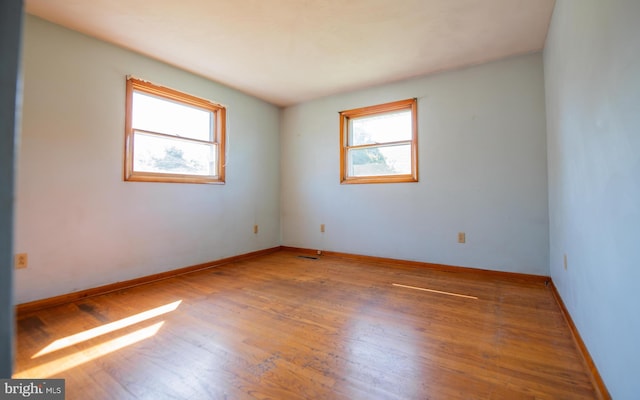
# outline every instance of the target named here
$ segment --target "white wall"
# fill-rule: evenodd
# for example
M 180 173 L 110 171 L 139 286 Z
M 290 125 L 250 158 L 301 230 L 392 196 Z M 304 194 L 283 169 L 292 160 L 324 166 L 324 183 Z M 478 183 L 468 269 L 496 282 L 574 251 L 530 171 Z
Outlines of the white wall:
M 638 295 L 640 277 L 640 110 L 640 2 L 633 0 L 557 0 L 544 55 L 548 142 L 550 231 L 550 264 L 552 277 L 613 398 L 618 399 L 640 399 L 640 301 Z M 568 269 L 563 269 L 563 256 L 567 253 Z
M 29 267 L 16 272 L 15 282 L 16 300 L 20 303 L 276 246 L 280 245 L 279 176 L 279 109 L 252 97 L 145 57 L 29 16 L 26 20 L 24 55 L 24 99 L 22 145 L 18 165 L 15 251 L 29 253 Z M 227 185 L 209 185 L 123 182 L 123 165 L 125 78 L 129 74 L 224 104 L 228 110 Z M 253 223 L 260 224 L 260 233 L 254 236 Z
M 516 272 L 548 275 L 548 225 L 543 67 L 541 54 L 534 54 L 326 98 L 287 108 L 283 112 L 281 136 L 281 184 L 283 245 Z M 339 185 L 339 111 L 413 97 L 418 98 L 419 158 L 419 183 L 355 185 Z M 457 244 L 458 231 L 467 232 L 467 244 Z M 327 224 L 323 235 L 318 228 L 321 223 Z

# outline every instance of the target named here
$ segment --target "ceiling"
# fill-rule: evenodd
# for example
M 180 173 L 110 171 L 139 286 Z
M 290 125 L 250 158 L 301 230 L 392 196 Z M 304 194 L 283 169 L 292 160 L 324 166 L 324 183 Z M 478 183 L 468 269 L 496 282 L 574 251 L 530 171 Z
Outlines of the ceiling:
M 445 70 L 477 64 L 514 55 L 538 51 L 543 48 L 555 0 L 93 0 L 26 0 L 26 10 L 30 14 L 165 62 L 237 89 L 280 106 L 286 106 L 324 96 Z

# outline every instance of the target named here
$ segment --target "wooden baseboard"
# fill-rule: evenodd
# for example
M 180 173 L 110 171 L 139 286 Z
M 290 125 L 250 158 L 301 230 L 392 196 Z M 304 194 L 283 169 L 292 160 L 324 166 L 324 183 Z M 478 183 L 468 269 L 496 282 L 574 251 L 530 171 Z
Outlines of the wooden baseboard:
M 163 272 L 129 280 L 114 283 L 70 293 L 48 298 L 20 304 L 16 305 L 16 317 L 20 317 L 23 314 L 43 309 L 68 303 L 82 299 L 150 283 L 189 273 L 244 260 L 273 253 L 278 251 L 282 248 L 279 246 L 271 248 L 265 249 L 222 259 Z
M 573 321 L 553 281 L 550 282 L 550 287 L 554 297 L 559 306 L 564 317 L 572 333 L 573 338 L 582 355 L 584 361 L 590 373 L 590 377 L 599 398 L 603 400 L 610 400 L 611 396 L 608 391 L 602 378 L 597 369 L 594 362 Z
M 481 269 L 467 267 L 447 265 L 416 261 L 395 259 L 338 252 L 328 251 L 322 250 L 321 255 L 343 258 L 365 262 L 376 263 L 392 263 L 398 265 L 429 268 L 448 272 L 480 274 L 487 277 L 493 277 L 505 280 L 525 281 L 545 284 L 550 282 L 550 277 L 541 275 L 528 274 Z M 318 250 L 285 246 L 281 246 L 281 250 L 304 254 L 313 255 L 318 255 Z

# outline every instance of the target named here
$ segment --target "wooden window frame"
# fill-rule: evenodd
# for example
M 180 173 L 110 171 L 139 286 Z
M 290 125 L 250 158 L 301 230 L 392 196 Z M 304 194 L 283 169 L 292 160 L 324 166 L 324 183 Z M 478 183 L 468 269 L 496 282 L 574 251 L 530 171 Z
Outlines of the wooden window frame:
M 394 183 L 411 182 L 418 182 L 418 155 L 417 132 L 417 98 L 410 99 L 354 109 L 340 112 L 340 180 L 341 184 Z M 355 176 L 348 176 L 348 167 L 347 154 L 349 149 L 356 148 L 366 148 L 381 147 L 381 145 L 393 143 L 398 144 L 395 142 L 350 146 L 349 141 L 349 121 L 350 119 L 397 111 L 410 109 L 412 118 L 412 140 L 402 141 L 411 144 L 411 174 L 393 175 Z
M 126 107 L 125 130 L 125 181 L 159 182 L 178 183 L 221 184 L 225 184 L 225 154 L 226 108 L 219 104 L 175 90 L 132 77 L 128 77 L 126 84 Z M 134 130 L 132 126 L 133 92 L 141 92 L 185 105 L 203 109 L 213 112 L 215 124 L 212 128 L 212 140 L 206 142 L 217 146 L 216 165 L 217 175 L 206 175 L 177 174 L 135 171 L 133 166 L 134 154 Z M 175 136 L 180 140 L 198 142 L 204 142 L 199 140 Z M 161 133 L 151 132 L 160 136 L 164 135 Z

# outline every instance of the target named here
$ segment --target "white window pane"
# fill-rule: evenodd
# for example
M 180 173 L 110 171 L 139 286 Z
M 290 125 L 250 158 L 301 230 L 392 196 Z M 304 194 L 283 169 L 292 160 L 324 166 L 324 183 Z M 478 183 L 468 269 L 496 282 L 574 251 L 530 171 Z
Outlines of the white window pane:
M 207 141 L 211 141 L 213 118 L 213 113 L 210 111 L 184 105 L 165 99 L 139 92 L 133 92 L 132 119 L 132 128 L 135 130 L 143 130 L 177 136 Z
M 349 145 L 353 146 L 367 144 L 372 144 L 408 140 L 412 140 L 412 119 L 410 110 L 404 110 L 351 119 L 349 128 L 350 136 Z
M 397 175 L 411 174 L 411 144 L 401 144 L 401 145 L 377 147 L 360 149 L 350 149 L 348 152 L 349 176 L 360 177 L 364 176 Z
M 133 169 L 137 172 L 149 172 L 211 176 L 216 175 L 216 145 L 163 137 L 138 132 L 134 132 L 134 161 Z

